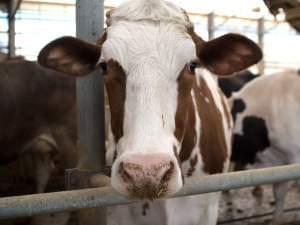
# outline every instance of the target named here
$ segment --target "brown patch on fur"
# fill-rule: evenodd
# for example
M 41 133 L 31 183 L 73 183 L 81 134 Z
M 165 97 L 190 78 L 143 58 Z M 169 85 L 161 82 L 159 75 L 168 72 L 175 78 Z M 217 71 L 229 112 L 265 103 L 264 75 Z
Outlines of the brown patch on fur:
M 196 143 L 196 132 L 194 127 L 195 121 L 195 112 L 192 100 L 191 93 L 191 89 L 195 79 L 194 75 L 189 73 L 186 67 L 185 67 L 180 74 L 178 80 L 178 98 L 177 109 L 175 117 L 175 121 L 176 127 L 175 132 L 175 136 L 179 142 L 183 141 L 182 142 L 181 150 L 179 154 L 179 158 L 181 162 L 188 160 L 192 151 L 192 150 Z
M 107 74 L 103 77 L 105 77 L 105 83 L 108 96 L 111 114 L 111 126 L 115 141 L 116 143 L 123 135 L 123 128 L 124 112 L 126 93 L 126 78 L 125 73 L 123 69 L 118 62 L 111 60 L 107 61 Z
M 200 87 L 194 85 L 194 89 L 195 93 L 199 116 L 200 116 L 201 124 L 200 150 L 204 164 L 204 171 L 210 174 L 221 173 L 223 170 L 223 165 L 227 158 L 227 152 L 226 141 L 225 139 L 221 113 L 218 109 L 214 101 L 211 91 L 203 78 L 200 78 Z M 209 102 L 205 102 L 205 98 L 209 98 Z M 204 95 L 199 95 L 201 91 Z
M 188 171 L 187 175 L 188 177 L 192 176 L 195 170 L 197 162 L 198 162 L 198 156 L 196 155 L 195 154 L 194 158 L 190 159 L 190 166 L 191 166 Z
M 226 102 L 227 100 L 224 95 L 222 91 L 219 88 L 219 93 L 221 97 L 221 101 L 223 109 L 224 109 L 224 113 L 226 118 L 227 126 L 228 124 L 228 128 L 229 130 L 232 126 L 231 114 L 230 113 L 227 106 Z

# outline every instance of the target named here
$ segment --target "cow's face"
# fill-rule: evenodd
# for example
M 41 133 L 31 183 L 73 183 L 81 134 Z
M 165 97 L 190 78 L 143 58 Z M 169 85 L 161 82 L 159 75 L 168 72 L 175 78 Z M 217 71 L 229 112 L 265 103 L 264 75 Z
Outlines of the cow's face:
M 261 53 L 258 47 L 250 40 L 239 35 L 229 34 L 209 42 L 204 41 L 194 33 L 193 29 L 184 11 L 172 4 L 164 1 L 138 0 L 128 2 L 113 10 L 108 16 L 108 27 L 105 34 L 95 46 L 73 38 L 62 38 L 54 41 L 44 48 L 39 55 L 39 62 L 43 65 L 64 72 L 75 75 L 84 75 L 99 65 L 103 68 L 111 112 L 111 125 L 115 143 L 114 158 L 112 169 L 112 184 L 114 188 L 124 195 L 140 198 L 157 198 L 175 193 L 182 187 L 183 183 L 178 155 L 184 134 L 188 115 L 186 106 L 194 80 L 195 70 L 198 66 L 204 67 L 216 74 L 227 75 L 256 63 L 261 57 Z

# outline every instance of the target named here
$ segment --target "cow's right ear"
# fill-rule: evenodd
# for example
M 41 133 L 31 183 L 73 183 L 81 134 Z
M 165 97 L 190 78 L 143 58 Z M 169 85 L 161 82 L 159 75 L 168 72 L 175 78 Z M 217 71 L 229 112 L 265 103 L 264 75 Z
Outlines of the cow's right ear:
M 51 42 L 43 48 L 40 52 L 38 56 L 38 63 L 43 66 L 54 70 L 75 76 L 81 76 L 86 75 L 93 71 L 100 57 L 101 51 L 101 47 L 81 40 L 73 37 L 62 37 Z

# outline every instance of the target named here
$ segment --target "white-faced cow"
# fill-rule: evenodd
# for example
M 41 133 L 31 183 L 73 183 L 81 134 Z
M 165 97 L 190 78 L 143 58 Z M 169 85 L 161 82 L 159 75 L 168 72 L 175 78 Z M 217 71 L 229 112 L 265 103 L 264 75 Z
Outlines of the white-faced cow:
M 287 71 L 277 74 L 260 77 L 250 82 L 239 92 L 234 94 L 230 100 L 234 121 L 234 131 L 232 153 L 232 160 L 241 167 L 247 166 L 251 168 L 257 168 L 287 164 L 300 163 L 300 142 L 299 138 L 300 128 L 299 124 L 300 106 L 300 75 L 295 71 Z M 282 223 L 282 216 L 284 200 L 288 189 L 287 183 L 279 183 L 274 185 L 274 193 L 276 200 L 276 209 L 273 220 L 274 225 Z
M 195 33 L 187 15 L 183 10 L 170 2 L 159 0 L 133 0 L 123 4 L 108 14 L 108 27 L 96 46 L 71 37 L 64 37 L 53 41 L 40 52 L 39 63 L 47 67 L 76 76 L 86 75 L 98 66 L 103 67 L 111 114 L 111 126 L 113 142 L 107 153 L 107 162 L 112 164 L 111 182 L 113 187 L 123 195 L 146 200 L 167 197 L 182 189 L 185 177 L 221 173 L 227 170 L 230 154 L 231 124 L 230 114 L 227 109 L 225 99 L 218 88 L 212 73 L 225 76 L 244 69 L 260 60 L 262 53 L 255 43 L 245 37 L 235 34 L 228 34 L 208 42 L 204 41 Z M 110 208 L 112 216 L 108 224 L 164 224 L 181 225 L 200 224 L 211 225 L 216 223 L 217 217 L 219 192 L 203 195 L 122 206 Z

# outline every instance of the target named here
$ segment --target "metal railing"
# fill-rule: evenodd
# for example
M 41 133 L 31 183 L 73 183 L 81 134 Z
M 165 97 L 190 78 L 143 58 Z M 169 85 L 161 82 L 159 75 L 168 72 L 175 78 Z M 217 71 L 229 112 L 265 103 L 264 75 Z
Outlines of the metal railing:
M 131 200 L 117 193 L 110 187 L 106 187 L 102 188 L 94 188 L 70 191 L 55 192 L 51 193 L 29 195 L 12 197 L 0 198 L 0 219 L 23 217 L 31 216 L 39 214 L 50 213 L 75 210 L 87 208 L 102 207 L 111 206 L 136 202 L 136 200 Z M 299 164 L 284 166 L 236 172 L 197 177 L 188 179 L 182 190 L 172 197 L 180 197 L 218 191 L 241 188 L 251 186 L 266 184 L 298 179 L 300 178 L 300 164 Z

